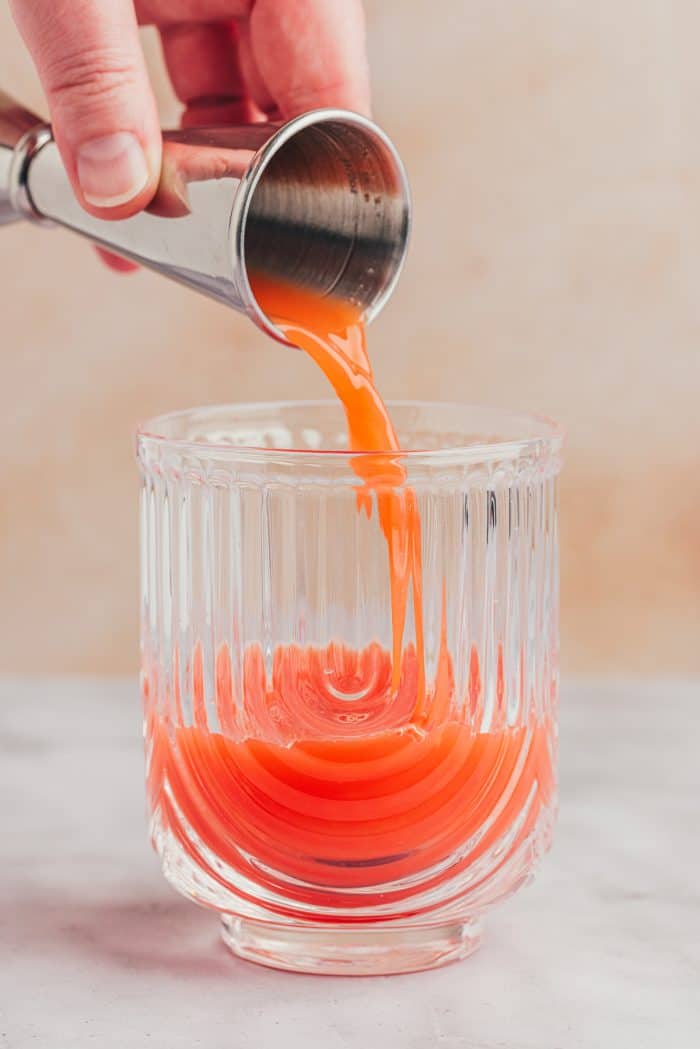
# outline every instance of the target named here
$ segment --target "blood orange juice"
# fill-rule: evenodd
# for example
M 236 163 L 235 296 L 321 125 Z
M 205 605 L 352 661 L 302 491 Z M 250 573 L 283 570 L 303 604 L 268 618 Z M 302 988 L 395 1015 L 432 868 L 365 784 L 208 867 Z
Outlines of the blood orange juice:
M 139 453 L 143 476 L 143 678 L 153 839 L 170 880 L 187 895 L 222 912 L 227 942 L 241 955 L 280 967 L 325 972 L 386 972 L 429 967 L 468 953 L 478 944 L 481 912 L 524 880 L 549 839 L 554 809 L 554 752 L 557 673 L 557 546 L 555 489 L 560 438 L 554 426 L 538 420 L 446 405 L 384 405 L 374 384 L 361 325 L 347 305 L 313 302 L 280 285 L 256 283 L 255 294 L 265 312 L 323 369 L 341 404 L 291 404 L 205 409 L 157 419 L 140 434 Z

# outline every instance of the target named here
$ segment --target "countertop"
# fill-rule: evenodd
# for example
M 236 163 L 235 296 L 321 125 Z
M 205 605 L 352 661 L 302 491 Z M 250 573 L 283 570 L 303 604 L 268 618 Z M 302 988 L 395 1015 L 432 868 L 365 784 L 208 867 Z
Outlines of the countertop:
M 310 1049 L 699 1049 L 700 1026 L 700 681 L 568 681 L 563 686 L 561 714 L 561 808 L 555 843 L 533 885 L 487 916 L 484 945 L 475 956 L 441 970 L 408 976 L 358 979 L 300 976 L 273 972 L 234 959 L 219 941 L 216 917 L 180 898 L 164 883 L 147 841 L 143 800 L 139 697 L 135 680 L 2 678 L 0 682 L 0 1046 L 15 1049 L 40 1046 L 49 1049 L 194 1049 Z

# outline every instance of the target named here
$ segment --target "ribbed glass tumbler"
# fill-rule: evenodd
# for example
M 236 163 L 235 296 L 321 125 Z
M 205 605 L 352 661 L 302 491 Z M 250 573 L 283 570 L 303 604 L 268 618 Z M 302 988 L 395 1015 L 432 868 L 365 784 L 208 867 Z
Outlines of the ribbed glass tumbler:
M 561 451 L 561 432 L 547 420 L 455 405 L 400 403 L 389 406 L 404 452 L 382 457 L 347 452 L 344 415 L 333 403 L 285 403 L 196 409 L 155 419 L 140 430 L 142 678 L 152 839 L 167 878 L 182 894 L 221 913 L 226 944 L 243 957 L 280 968 L 323 973 L 389 973 L 429 968 L 466 955 L 478 945 L 483 911 L 525 882 L 550 841 L 554 817 L 558 658 L 558 565 L 557 482 Z M 409 497 L 418 511 L 421 570 L 400 601 L 401 543 L 393 545 L 393 592 L 387 538 L 376 513 L 384 476 L 398 498 Z M 374 477 L 369 494 L 360 477 Z

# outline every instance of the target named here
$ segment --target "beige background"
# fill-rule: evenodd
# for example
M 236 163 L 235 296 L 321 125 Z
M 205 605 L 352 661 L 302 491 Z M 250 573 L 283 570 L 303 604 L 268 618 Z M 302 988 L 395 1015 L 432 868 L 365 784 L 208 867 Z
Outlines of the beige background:
M 570 431 L 563 489 L 563 644 L 568 670 L 700 671 L 700 62 L 700 7 L 692 0 L 617 0 L 613 4 L 534 0 L 497 4 L 482 0 L 442 0 L 431 23 L 420 0 L 370 0 L 368 14 L 377 117 L 396 140 L 407 162 L 415 196 L 415 232 L 409 266 L 393 301 L 370 333 L 380 386 L 386 395 L 475 399 L 554 414 Z M 150 274 L 120 279 L 97 266 L 88 248 L 69 235 L 17 226 L 0 231 L 0 588 L 0 669 L 32 671 L 134 671 L 137 660 L 136 571 L 136 480 L 131 437 L 136 422 L 154 413 L 202 402 L 324 394 L 323 382 L 301 356 L 268 343 L 246 320 Z M 25 101 L 41 108 L 38 85 L 3 5 L 0 9 L 0 81 Z M 158 73 L 164 118 L 173 123 L 177 112 Z M 146 43 L 158 67 L 157 47 Z

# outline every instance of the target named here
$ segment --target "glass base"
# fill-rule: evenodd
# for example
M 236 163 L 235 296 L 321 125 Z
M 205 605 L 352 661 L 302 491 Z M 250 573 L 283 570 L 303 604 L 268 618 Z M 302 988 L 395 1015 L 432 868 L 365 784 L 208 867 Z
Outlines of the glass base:
M 273 968 L 298 972 L 332 975 L 388 975 L 432 969 L 466 957 L 478 948 L 481 938 L 481 921 L 475 918 L 431 927 L 391 926 L 380 924 L 358 926 L 325 924 L 289 926 L 222 915 L 222 938 L 234 954 L 247 960 Z

